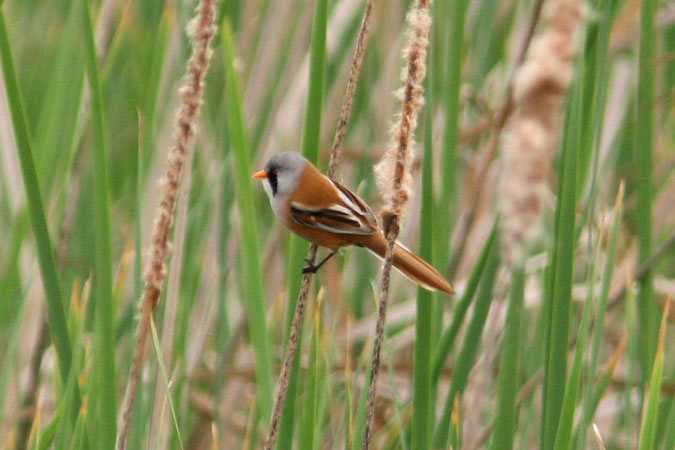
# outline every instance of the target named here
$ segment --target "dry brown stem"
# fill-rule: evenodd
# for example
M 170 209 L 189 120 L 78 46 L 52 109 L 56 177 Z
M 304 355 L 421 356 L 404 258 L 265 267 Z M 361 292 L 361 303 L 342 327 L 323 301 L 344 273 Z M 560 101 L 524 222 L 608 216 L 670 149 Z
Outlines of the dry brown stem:
M 193 40 L 192 54 L 188 62 L 185 82 L 180 90 L 181 100 L 176 122 L 175 141 L 170 151 L 167 172 L 161 182 L 162 190 L 160 203 L 153 226 L 150 250 L 144 273 L 145 288 L 141 302 L 141 319 L 139 323 L 137 342 L 118 433 L 117 448 L 123 450 L 126 446 L 126 442 L 142 364 L 145 343 L 147 339 L 151 316 L 159 300 L 162 284 L 166 276 L 165 261 L 170 252 L 169 235 L 182 171 L 186 153 L 191 150 L 191 145 L 195 132 L 195 120 L 199 112 L 202 102 L 205 75 L 212 55 L 208 45 L 217 30 L 214 23 L 216 0 L 201 0 L 195 18 L 188 28 Z
M 409 13 L 408 20 L 410 31 L 408 45 L 404 52 L 407 62 L 407 71 L 404 81 L 402 112 L 397 116 L 398 121 L 392 128 L 391 132 L 393 140 L 380 163 L 375 168 L 378 183 L 385 199 L 385 204 L 381 213 L 387 244 L 382 272 L 375 339 L 373 349 L 372 362 L 367 403 L 365 428 L 362 449 L 368 449 L 372 438 L 372 425 L 375 409 L 375 399 L 377 388 L 377 381 L 389 290 L 394 246 L 400 230 L 400 224 L 409 196 L 411 182 L 410 163 L 413 158 L 412 146 L 417 114 L 423 102 L 423 89 L 422 84 L 426 71 L 426 52 L 431 21 L 428 12 L 429 0 L 420 0 L 416 8 Z
M 275 446 L 279 425 L 288 389 L 288 384 L 295 357 L 309 291 L 314 274 L 312 272 L 304 274 L 297 301 L 281 374 L 272 416 L 264 449 L 272 450 Z M 351 111 L 355 91 L 367 45 L 373 6 L 373 0 L 368 0 L 366 6 L 360 28 L 355 51 L 350 70 L 349 79 L 341 109 L 340 117 L 337 127 L 329 163 L 328 178 L 334 176 L 340 157 L 344 136 Z M 311 245 L 308 255 L 307 260 L 310 265 L 315 265 L 318 247 L 315 243 Z

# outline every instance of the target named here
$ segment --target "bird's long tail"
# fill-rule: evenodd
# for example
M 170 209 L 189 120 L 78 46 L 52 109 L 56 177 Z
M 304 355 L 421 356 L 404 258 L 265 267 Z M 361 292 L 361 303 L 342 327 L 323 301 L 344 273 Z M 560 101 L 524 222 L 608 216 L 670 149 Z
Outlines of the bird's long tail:
M 397 242 L 394 249 L 394 256 L 393 265 L 400 271 L 410 279 L 424 288 L 433 291 L 438 290 L 450 294 L 454 294 L 454 291 L 450 283 L 437 271 L 428 263 Z M 384 258 L 386 247 L 386 239 L 382 233 L 379 233 L 364 246 L 378 257 Z

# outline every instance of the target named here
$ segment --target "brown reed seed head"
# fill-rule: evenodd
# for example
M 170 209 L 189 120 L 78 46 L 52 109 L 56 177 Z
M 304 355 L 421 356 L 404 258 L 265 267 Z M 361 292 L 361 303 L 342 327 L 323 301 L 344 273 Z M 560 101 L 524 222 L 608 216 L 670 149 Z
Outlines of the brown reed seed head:
M 422 84 L 426 71 L 426 51 L 431 21 L 427 10 L 428 2 L 420 2 L 419 7 L 413 10 L 408 14 L 409 34 L 408 45 L 403 53 L 408 65 L 403 74 L 403 87 L 399 94 L 402 98 L 402 112 L 396 115 L 395 122 L 390 131 L 392 140 L 382 159 L 375 167 L 376 181 L 384 199 L 384 204 L 381 214 L 385 221 L 392 215 L 401 216 L 409 198 L 412 181 L 409 168 L 413 158 L 412 144 L 417 120 L 417 113 L 423 104 L 423 89 Z
M 177 115 L 174 144 L 170 151 L 167 171 L 164 179 L 160 180 L 161 198 L 153 226 L 152 237 L 144 277 L 146 288 L 144 299 L 156 306 L 161 290 L 162 283 L 166 276 L 166 270 L 164 262 L 171 250 L 168 239 L 173 219 L 180 178 L 185 156 L 194 135 L 194 122 L 202 103 L 204 77 L 208 68 L 212 52 L 208 46 L 217 29 L 214 24 L 216 0 L 205 0 L 200 3 L 195 17 L 188 26 L 188 34 L 193 38 L 193 52 L 188 64 L 185 82 L 180 90 L 181 102 Z
M 516 75 L 514 83 L 514 112 L 501 137 L 502 165 L 498 203 L 502 215 L 501 222 L 506 260 L 512 263 L 522 262 L 526 255 L 527 247 L 537 235 L 541 206 L 546 188 L 546 179 L 550 169 L 550 160 L 557 147 L 562 122 L 560 111 L 573 76 L 575 58 L 580 38 L 580 28 L 584 15 L 584 7 L 580 0 L 562 0 L 552 3 L 546 28 L 532 43 L 526 59 Z

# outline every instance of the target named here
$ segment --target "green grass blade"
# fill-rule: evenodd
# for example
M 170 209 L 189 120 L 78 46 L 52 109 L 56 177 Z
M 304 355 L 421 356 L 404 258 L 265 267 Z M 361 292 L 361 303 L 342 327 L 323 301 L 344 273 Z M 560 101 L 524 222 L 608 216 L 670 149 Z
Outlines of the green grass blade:
M 572 432 L 578 393 L 580 387 L 584 353 L 586 349 L 586 342 L 591 319 L 592 303 L 592 291 L 594 287 L 592 280 L 593 275 L 591 275 L 590 291 L 588 299 L 584 307 L 582 318 L 580 323 L 574 360 L 568 383 L 565 390 L 565 395 L 556 434 L 555 444 L 554 448 L 559 450 L 572 448 Z
M 38 259 L 47 305 L 47 309 L 52 340 L 56 350 L 62 383 L 68 379 L 72 357 L 72 352 L 57 273 L 52 246 L 33 158 L 30 140 L 20 90 L 12 56 L 9 38 L 3 11 L 0 9 L 0 55 L 7 97 L 26 194 L 30 219 L 37 246 Z M 78 402 L 75 415 L 80 406 Z
M 625 326 L 628 333 L 627 351 L 627 355 L 625 371 L 626 385 L 631 387 L 635 382 L 635 362 L 639 360 L 641 350 L 639 343 L 639 331 L 637 323 L 636 303 L 635 292 L 631 284 L 626 284 L 625 309 Z M 634 423 L 636 423 L 633 402 L 632 389 L 625 389 L 623 398 L 624 409 L 622 413 L 624 422 L 627 424 L 625 431 L 627 442 L 634 442 L 633 438 L 635 431 Z M 598 404 L 600 399 L 596 395 L 594 399 Z
M 241 228 L 243 238 L 241 243 L 246 275 L 245 277 L 247 306 L 249 311 L 249 333 L 255 349 L 257 366 L 256 375 L 258 407 L 259 413 L 264 421 L 269 421 L 272 412 L 273 390 L 272 372 L 268 346 L 264 291 L 260 258 L 260 248 L 254 206 L 249 155 L 250 153 L 244 125 L 244 119 L 240 94 L 234 62 L 234 49 L 229 24 L 225 22 L 222 28 L 226 85 L 226 99 L 228 127 L 235 166 L 235 180 L 237 201 L 242 223 L 247 224 Z
M 622 216 L 622 205 L 623 189 L 621 188 L 617 198 L 616 206 L 614 210 L 614 220 L 612 226 L 609 248 L 608 248 L 601 290 L 595 315 L 594 330 L 591 352 L 591 357 L 588 372 L 591 377 L 595 377 L 597 370 L 602 339 L 609 292 L 611 287 L 611 282 L 616 262 L 616 255 Z M 584 402 L 584 410 L 578 426 L 577 435 L 577 444 L 576 448 L 580 448 L 585 442 L 586 433 L 592 418 L 591 405 L 592 407 L 592 400 L 593 384 L 589 383 L 588 389 L 586 391 Z
M 92 102 L 94 187 L 95 265 L 95 286 L 96 340 L 97 350 L 95 354 L 98 378 L 97 390 L 99 395 L 98 401 L 99 441 L 104 448 L 113 448 L 116 440 L 117 402 L 116 368 L 115 359 L 115 334 L 114 330 L 115 312 L 112 291 L 112 263 L 110 235 L 110 223 L 108 194 L 107 147 L 106 125 L 99 77 L 97 56 L 89 6 L 89 0 L 83 0 L 83 29 L 85 45 L 85 57 Z
M 432 383 L 436 385 L 440 377 L 444 365 L 453 347 L 455 339 L 458 333 L 478 287 L 482 276 L 485 272 L 486 266 L 490 252 L 495 245 L 497 229 L 496 222 L 491 232 L 485 243 L 478 260 L 470 276 L 460 302 L 455 307 L 453 313 L 453 317 L 450 325 L 442 335 L 439 342 L 435 347 L 432 366 Z
M 312 323 L 312 331 L 311 348 L 309 364 L 305 381 L 302 412 L 299 428 L 298 448 L 317 448 L 315 444 L 317 436 L 315 435 L 316 423 L 318 419 L 317 410 L 318 389 L 321 382 L 319 378 L 320 367 L 319 366 L 320 356 L 319 352 L 320 332 L 320 317 L 321 319 L 320 305 L 317 304 Z
M 53 70 L 53 80 L 45 87 L 44 100 L 34 130 L 34 143 L 39 175 L 43 189 L 53 197 L 55 193 L 60 194 L 67 186 L 65 179 L 71 167 L 76 148 L 73 144 L 81 108 L 84 89 L 84 58 L 80 47 L 81 41 L 81 2 L 70 2 L 64 29 Z
M 432 292 L 418 286 L 417 293 L 416 330 L 414 346 L 413 393 L 412 438 L 411 449 L 426 449 L 430 447 L 432 429 L 431 368 L 432 347 L 433 299 Z M 431 101 L 427 100 L 426 105 L 425 131 L 422 185 L 422 204 L 420 213 L 419 246 L 419 256 L 426 261 L 433 261 L 432 243 L 433 229 L 433 158 Z
M 655 435 L 661 385 L 663 373 L 665 337 L 667 328 L 668 308 L 667 306 L 663 315 L 660 328 L 658 344 L 654 360 L 654 365 L 651 374 L 647 395 L 647 405 L 642 419 L 640 437 L 639 450 L 651 450 L 656 449 L 657 440 Z
M 547 311 L 548 335 L 545 353 L 544 398 L 542 420 L 542 448 L 548 450 L 553 448 L 565 391 L 567 371 L 567 356 L 572 280 L 574 261 L 576 209 L 576 171 L 579 143 L 579 138 L 581 90 L 580 83 L 576 82 L 573 87 L 563 142 L 563 149 L 561 157 L 555 230 L 555 246 L 552 256 L 551 286 L 545 299 Z
M 152 56 L 148 74 L 146 88 L 144 93 L 142 109 L 143 113 L 143 136 L 140 169 L 149 167 L 150 158 L 155 154 L 155 142 L 157 106 L 161 87 L 164 60 L 166 55 L 170 32 L 173 26 L 174 20 L 174 13 L 171 7 L 166 9 L 162 17 L 157 31 L 157 35 L 153 45 Z M 140 171 L 141 181 L 145 179 L 145 171 Z
M 637 123 L 635 141 L 637 160 L 637 186 L 638 196 L 636 216 L 638 247 L 638 266 L 652 255 L 652 180 L 653 164 L 652 155 L 654 144 L 653 138 L 655 85 L 655 19 L 657 2 L 653 0 L 646 0 L 642 2 L 641 16 L 637 108 Z M 638 311 L 640 334 L 640 359 L 642 371 L 642 380 L 649 380 L 657 343 L 659 314 L 654 302 L 653 281 L 653 271 L 649 270 L 639 283 L 638 300 Z
M 176 411 L 171 393 L 171 388 L 168 376 L 164 362 L 155 324 L 152 316 L 150 322 L 154 347 L 158 360 L 158 364 L 164 385 L 165 390 L 172 417 L 174 428 L 176 433 L 180 448 L 184 449 L 183 442 L 179 427 Z
M 670 449 L 675 448 L 675 427 L 671 426 L 666 426 L 664 431 L 663 442 L 663 449 Z M 675 402 L 671 402 L 670 412 L 668 417 L 665 422 L 671 424 L 675 422 Z
M 466 13 L 468 4 L 467 0 L 450 1 L 449 10 L 450 17 L 448 29 L 446 70 L 444 87 L 445 91 L 445 131 L 443 141 L 443 148 L 442 193 L 438 201 L 436 229 L 437 242 L 444 244 L 438 246 L 439 253 L 438 258 L 439 263 L 444 265 L 448 263 L 450 238 L 452 229 L 452 222 L 453 212 L 456 208 L 456 194 L 458 179 L 458 168 L 459 160 L 457 156 L 459 139 L 460 107 L 460 92 L 462 73 L 462 59 Z
M 484 276 L 481 281 L 479 290 L 473 312 L 461 350 L 453 366 L 454 370 L 449 391 L 446 397 L 442 414 L 436 426 L 433 437 L 433 448 L 446 448 L 448 443 L 450 421 L 454 405 L 455 396 L 463 392 L 467 384 L 470 372 L 474 364 L 481 338 L 482 333 L 493 298 L 493 290 L 499 266 L 499 252 L 498 245 L 491 245 L 486 263 Z
M 302 154 L 311 162 L 316 165 L 318 161 L 318 156 L 322 114 L 326 32 L 327 18 L 327 0 L 319 0 L 316 4 L 312 29 L 309 82 L 303 125 L 302 144 Z M 289 254 L 289 260 L 287 276 L 288 292 L 288 300 L 286 319 L 286 337 L 288 336 L 295 309 L 296 302 L 302 278 L 301 271 L 304 264 L 304 258 L 307 253 L 309 244 L 296 236 L 292 236 Z
M 317 0 L 315 8 L 312 28 L 309 82 L 303 125 L 302 146 L 302 154 L 311 162 L 317 165 L 318 159 L 322 114 L 324 77 L 326 53 L 326 31 L 328 16 L 328 0 Z M 301 272 L 309 246 L 307 242 L 296 236 L 292 236 L 290 242 L 289 259 L 287 271 L 287 300 L 285 334 L 283 342 L 287 343 L 290 330 L 295 311 L 302 278 Z M 298 377 L 297 363 L 302 347 L 302 328 L 298 338 L 298 347 L 289 381 L 289 389 L 284 403 L 279 430 L 278 449 L 288 449 L 292 444 L 295 416 L 295 406 Z
M 518 416 L 516 404 L 516 399 L 518 392 L 518 375 L 521 317 L 522 313 L 524 298 L 525 272 L 523 266 L 517 266 L 512 269 L 509 304 L 506 319 L 505 330 L 502 345 L 500 358 L 498 384 L 498 400 L 495 426 L 492 445 L 491 449 L 513 449 L 513 442 L 518 423 Z

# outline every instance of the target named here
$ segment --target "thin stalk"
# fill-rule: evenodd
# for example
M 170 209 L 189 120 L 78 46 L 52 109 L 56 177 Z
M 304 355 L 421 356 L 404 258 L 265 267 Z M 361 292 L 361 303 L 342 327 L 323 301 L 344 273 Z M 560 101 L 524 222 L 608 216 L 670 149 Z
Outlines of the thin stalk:
M 381 212 L 384 234 L 387 239 L 379 291 L 378 314 L 372 357 L 371 375 L 369 385 L 364 437 L 362 443 L 362 450 L 368 450 L 372 437 L 372 425 L 375 409 L 375 401 L 386 314 L 386 308 L 389 294 L 391 270 L 393 265 L 394 249 L 407 202 L 410 194 L 410 162 L 413 156 L 413 140 L 417 119 L 417 115 L 423 100 L 423 83 L 426 70 L 426 56 L 431 20 L 428 12 L 430 0 L 420 0 L 408 16 L 408 20 L 410 31 L 407 45 L 404 50 L 407 66 L 406 74 L 402 84 L 403 100 L 400 113 L 391 131 L 392 142 L 375 169 L 379 184 L 385 197 L 385 204 Z
M 169 405 L 173 423 L 178 439 L 179 445 L 182 450 L 184 448 L 176 414 L 176 410 L 174 404 L 171 393 L 171 383 L 168 376 L 164 362 L 160 343 L 154 321 L 151 317 L 151 328 L 154 348 L 157 356 L 159 369 L 166 393 L 167 398 Z

